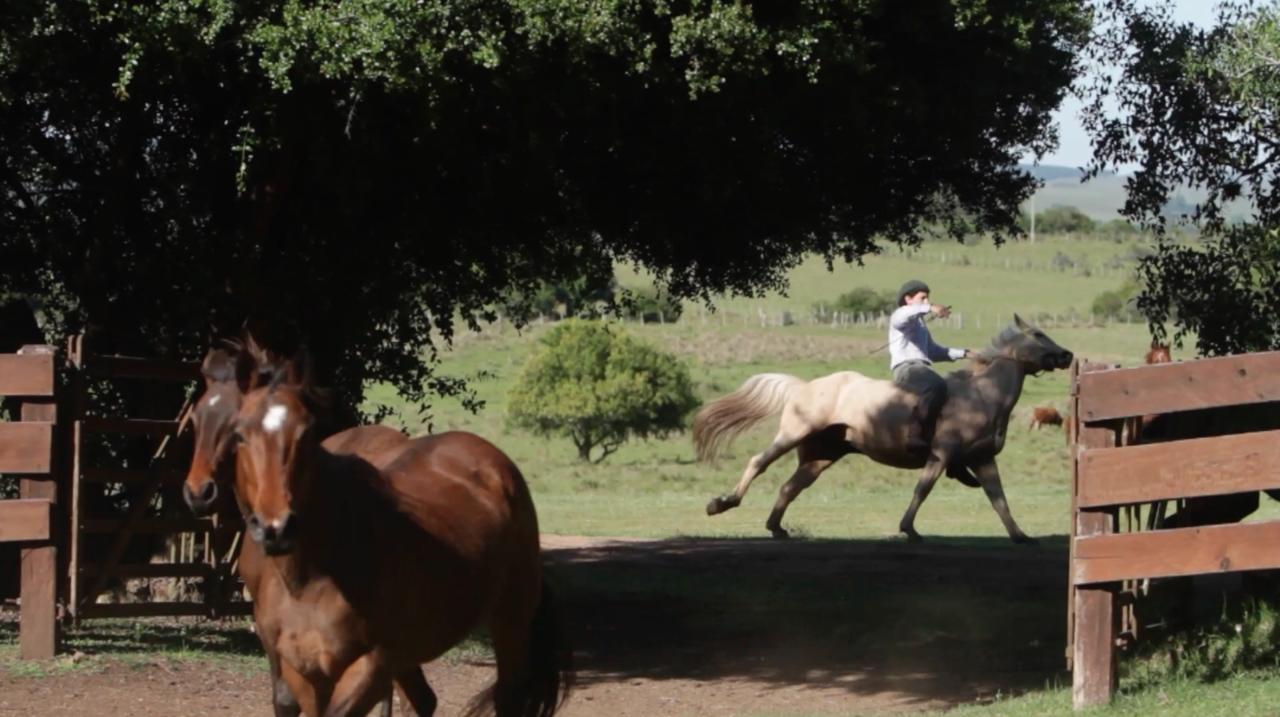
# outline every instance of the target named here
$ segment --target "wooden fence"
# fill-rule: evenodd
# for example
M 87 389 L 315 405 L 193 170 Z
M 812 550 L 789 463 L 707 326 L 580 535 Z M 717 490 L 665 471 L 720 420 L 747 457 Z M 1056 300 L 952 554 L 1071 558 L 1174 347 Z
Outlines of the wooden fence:
M 1125 585 L 1146 579 L 1280 568 L 1280 521 L 1120 532 L 1122 513 L 1135 507 L 1181 499 L 1280 488 L 1280 431 L 1262 431 L 1130 446 L 1132 420 L 1140 416 L 1280 401 L 1280 351 L 1122 369 L 1078 362 L 1072 369 L 1072 528 L 1068 612 L 1068 659 L 1073 671 L 1073 703 L 1077 709 L 1111 701 L 1116 684 L 1116 648 L 1124 610 L 1131 610 Z
M 19 421 L 0 422 L 0 473 L 19 476 L 19 499 L 0 501 L 0 541 L 19 543 L 21 553 L 20 654 L 23 659 L 51 658 L 57 649 L 57 603 L 59 554 L 58 515 L 62 465 L 57 461 L 59 430 L 55 393 L 57 385 L 55 350 L 48 346 L 25 346 L 16 354 L 0 354 L 0 394 L 18 406 Z
M 110 617 L 247 614 L 251 606 L 240 599 L 234 563 L 241 538 L 239 522 L 222 517 L 194 518 L 182 506 L 156 500 L 158 494 L 176 495 L 190 456 L 189 414 L 199 369 L 197 363 L 102 355 L 86 352 L 81 336 L 72 336 L 64 354 L 48 346 L 25 347 L 19 354 L 0 354 L 0 396 L 21 401 L 21 422 L 0 422 L 0 474 L 20 476 L 20 500 L 0 501 L 0 541 L 21 541 L 21 655 L 25 658 L 50 657 L 56 649 L 58 621 Z M 187 404 L 173 407 L 173 419 L 108 415 L 93 399 L 122 382 L 142 382 L 143 392 L 163 384 L 179 383 Z M 106 602 L 100 597 L 120 581 L 152 581 L 156 579 L 198 581 L 201 600 L 167 598 Z M 108 452 L 88 450 L 93 441 L 114 437 L 146 442 L 146 460 L 123 463 Z M 149 545 L 167 545 L 167 553 L 128 563 L 130 542 L 143 534 L 157 537 Z M 89 493 L 126 496 L 124 512 L 103 511 L 84 497 Z M 94 546 L 92 561 L 85 557 Z

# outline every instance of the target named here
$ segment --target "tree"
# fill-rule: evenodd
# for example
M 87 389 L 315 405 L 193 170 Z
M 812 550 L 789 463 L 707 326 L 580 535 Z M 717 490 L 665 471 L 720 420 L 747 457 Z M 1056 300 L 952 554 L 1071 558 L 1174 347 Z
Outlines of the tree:
M 1090 233 L 1095 230 L 1095 222 L 1087 215 L 1076 207 L 1070 206 L 1054 206 L 1037 215 L 1037 230 L 1045 234 L 1079 234 Z
M 1280 315 L 1270 309 L 1280 298 L 1280 156 L 1280 6 L 1273 1 L 1257 7 L 1229 5 L 1222 9 L 1214 27 L 1206 30 L 1175 22 L 1168 4 L 1142 8 L 1129 0 L 1109 0 L 1103 4 L 1099 40 L 1091 49 L 1096 66 L 1118 68 L 1095 75 L 1085 119 L 1095 148 L 1094 173 L 1112 165 L 1136 163 L 1139 169 L 1128 180 L 1124 215 L 1158 233 L 1156 251 L 1138 266 L 1145 286 L 1137 303 L 1158 339 L 1165 339 L 1166 323 L 1173 323 L 1175 343 L 1192 334 L 1202 355 L 1280 348 Z M 1206 196 L 1191 208 L 1185 220 L 1202 232 L 1200 242 L 1176 241 L 1169 236 L 1174 222 L 1165 209 L 1177 203 L 1182 185 L 1203 189 Z M 1227 213 L 1230 202 L 1245 198 L 1253 208 L 1252 219 L 1232 223 Z
M 0 289 L 41 299 L 49 309 L 49 334 L 84 328 L 99 349 L 194 358 L 207 346 L 209 329 L 233 334 L 249 316 L 292 325 L 264 339 L 285 353 L 305 339 L 339 404 L 354 405 L 370 381 L 389 381 L 411 399 L 459 387 L 433 370 L 432 357 L 457 329 L 489 320 L 506 299 L 586 277 L 605 278 L 619 261 L 642 266 L 678 299 L 781 289 L 787 271 L 810 252 L 850 262 L 875 249 L 877 237 L 914 245 L 932 226 L 956 236 L 972 230 L 1008 235 L 1036 180 L 1015 166 L 1027 148 L 1042 153 L 1054 142 L 1049 116 L 1077 72 L 1076 55 L 1089 26 L 1084 0 L 1011 3 L 993 0 L 748 3 L 726 0 L 662 3 L 590 3 L 556 0 L 317 3 L 192 0 L 57 3 L 13 0 L 0 15 Z
M 579 460 L 599 462 L 618 449 L 627 439 L 660 436 L 683 429 L 685 416 L 698 404 L 687 369 L 674 357 L 631 338 L 616 327 L 602 322 L 571 320 L 558 325 L 541 340 L 542 347 L 525 366 L 510 397 L 509 418 L 514 425 L 544 436 L 567 436 L 575 443 Z
M 891 313 L 897 308 L 898 298 L 893 290 L 877 291 L 868 287 L 857 287 L 841 295 L 828 307 L 824 305 L 817 307 L 819 316 L 825 316 L 827 311 L 831 311 L 854 314 L 874 314 Z

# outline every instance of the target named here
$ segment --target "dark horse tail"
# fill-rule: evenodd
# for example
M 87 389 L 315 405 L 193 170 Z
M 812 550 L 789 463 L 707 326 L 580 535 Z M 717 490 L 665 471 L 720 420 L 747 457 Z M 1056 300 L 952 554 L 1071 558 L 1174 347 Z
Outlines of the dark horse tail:
M 527 679 L 519 689 L 508 695 L 496 695 L 497 684 L 477 696 L 468 707 L 464 717 L 477 717 L 488 714 L 498 699 L 509 700 L 509 714 L 519 717 L 552 717 L 568 697 L 573 683 L 572 650 L 565 636 L 559 606 L 553 590 L 544 576 L 542 580 L 540 600 L 532 621 L 528 648 Z M 508 710 L 500 708 L 499 713 L 506 717 Z

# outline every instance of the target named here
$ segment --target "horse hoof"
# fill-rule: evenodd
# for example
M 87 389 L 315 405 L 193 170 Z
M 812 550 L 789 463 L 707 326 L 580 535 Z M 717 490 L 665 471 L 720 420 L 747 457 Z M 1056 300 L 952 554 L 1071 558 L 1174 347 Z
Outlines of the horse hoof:
M 788 531 L 780 527 L 775 528 L 771 527 L 769 529 L 773 538 L 780 540 L 785 540 L 791 537 Z
M 1020 534 L 1012 538 L 1013 542 L 1016 544 L 1031 546 L 1039 546 L 1039 540 L 1024 534 Z
M 898 534 L 909 543 L 920 543 L 924 542 L 922 536 L 918 533 L 914 531 L 903 531 Z
M 734 502 L 724 497 L 715 497 L 706 505 L 706 511 L 709 516 L 716 515 L 736 506 L 738 502 Z

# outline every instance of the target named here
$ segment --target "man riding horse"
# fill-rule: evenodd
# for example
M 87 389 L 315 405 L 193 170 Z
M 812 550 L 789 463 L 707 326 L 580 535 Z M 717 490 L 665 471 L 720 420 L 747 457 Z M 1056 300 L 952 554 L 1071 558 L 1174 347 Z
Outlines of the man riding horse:
M 922 452 L 929 449 L 934 423 L 947 397 L 947 382 L 931 368 L 934 361 L 954 361 L 972 356 L 973 352 L 967 349 L 949 348 L 937 344 L 931 337 L 926 321 L 931 314 L 946 319 L 950 314 L 950 307 L 929 302 L 930 289 L 923 281 L 909 280 L 898 291 L 898 307 L 890 317 L 888 333 L 891 369 L 894 384 L 920 397 L 911 417 L 906 445 L 909 451 Z

